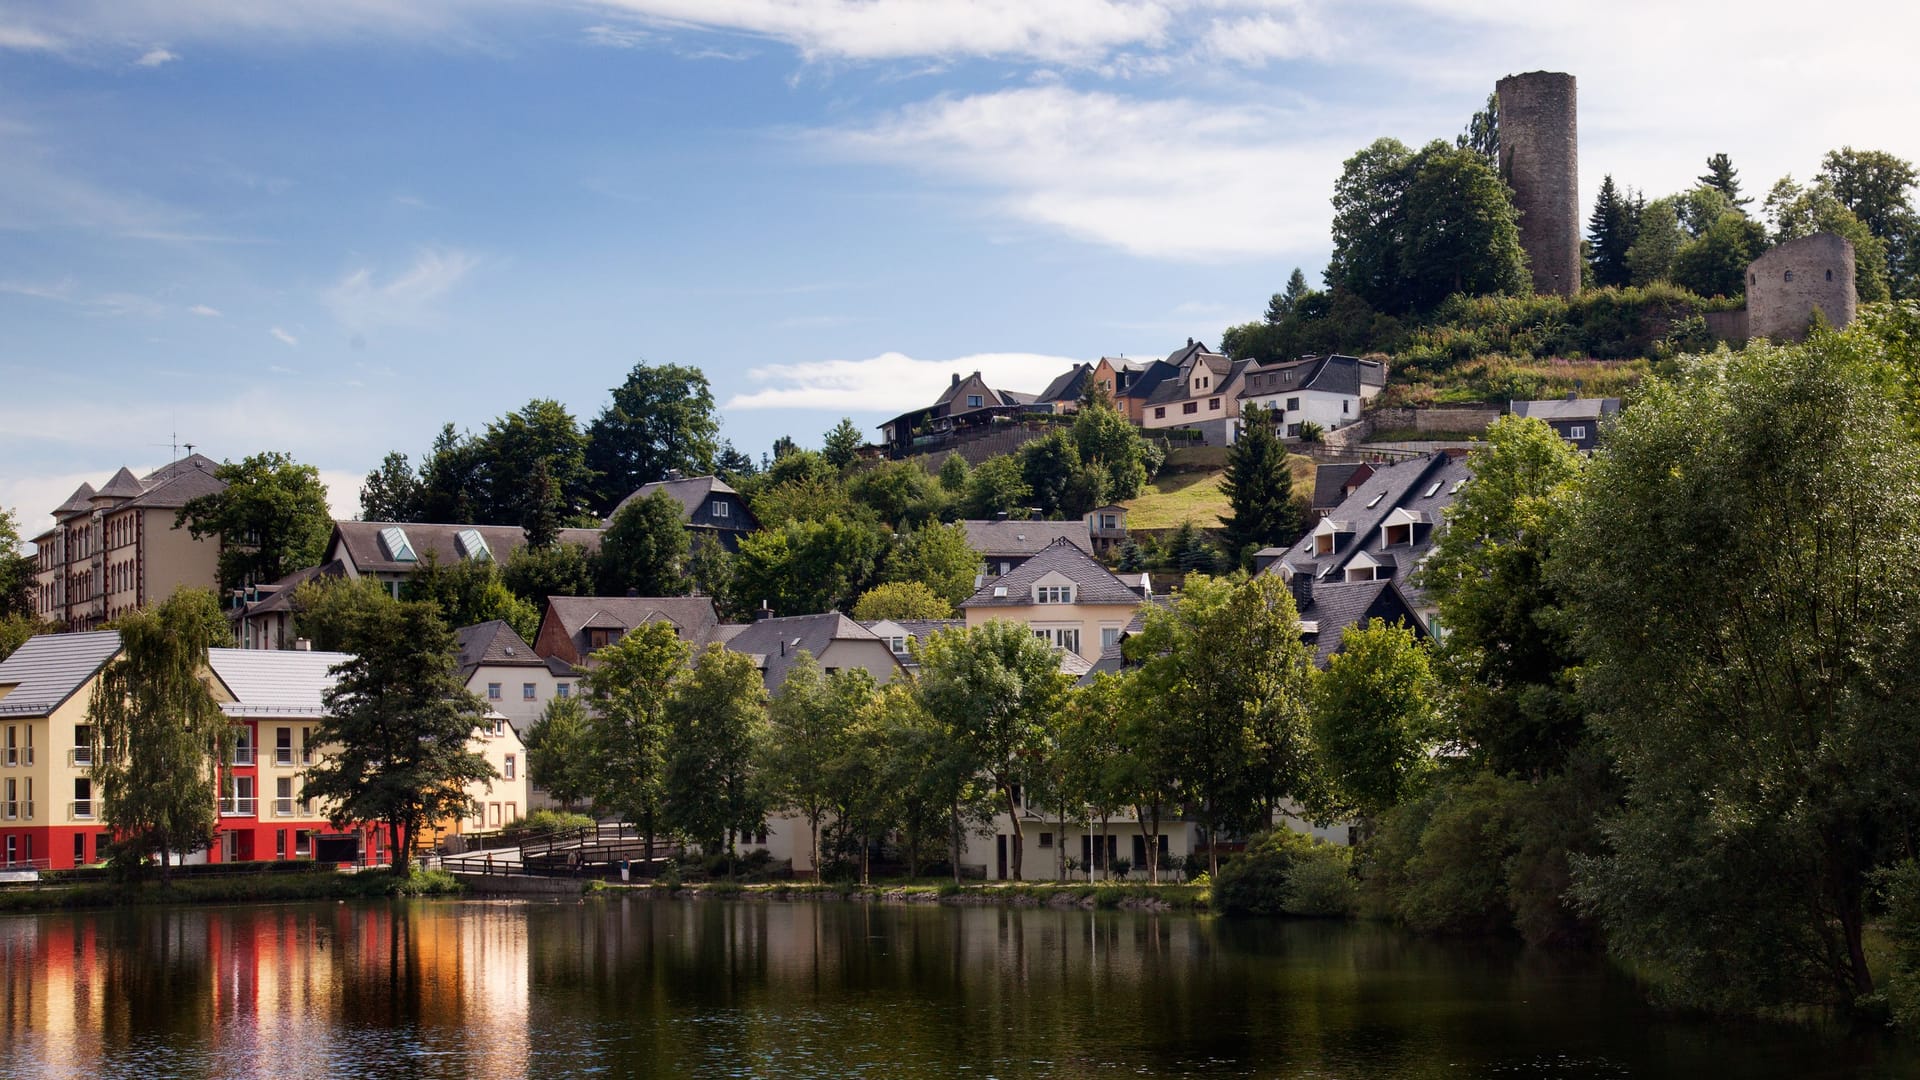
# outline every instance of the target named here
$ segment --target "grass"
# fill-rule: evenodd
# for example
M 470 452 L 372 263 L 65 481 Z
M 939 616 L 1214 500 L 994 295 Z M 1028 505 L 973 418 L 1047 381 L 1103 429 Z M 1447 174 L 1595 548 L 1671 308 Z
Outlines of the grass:
M 455 895 L 465 889 L 449 872 L 429 871 L 397 875 L 385 869 L 344 874 L 325 870 L 306 873 L 179 879 L 167 885 L 154 880 L 139 882 L 100 882 L 59 887 L 0 891 L 0 913 L 168 904 L 227 903 L 362 899 L 396 896 Z
M 1175 471 L 1177 461 L 1170 459 L 1166 470 L 1138 497 L 1127 504 L 1129 529 L 1174 529 L 1190 518 L 1200 528 L 1219 527 L 1222 516 L 1231 513 L 1229 500 L 1219 487 L 1225 476 L 1223 468 L 1215 467 L 1200 471 L 1189 470 Z M 1303 455 L 1289 455 L 1289 465 L 1296 493 L 1311 493 L 1315 466 L 1313 460 Z M 1225 448 L 1206 447 L 1176 452 L 1176 456 L 1195 455 L 1190 460 L 1204 460 L 1198 455 L 1208 455 L 1224 462 Z

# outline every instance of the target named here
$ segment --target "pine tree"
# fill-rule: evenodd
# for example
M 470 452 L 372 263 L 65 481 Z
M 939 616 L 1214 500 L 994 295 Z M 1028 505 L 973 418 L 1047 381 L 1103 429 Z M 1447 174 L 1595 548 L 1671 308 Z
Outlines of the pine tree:
M 1631 270 L 1628 263 L 1628 252 L 1633 243 L 1633 204 L 1630 198 L 1621 196 L 1610 174 L 1605 177 L 1588 224 L 1594 284 L 1600 287 L 1629 285 L 1631 278 Z
M 1236 563 L 1244 562 L 1248 553 L 1265 546 L 1292 544 L 1303 528 L 1300 509 L 1293 497 L 1291 474 L 1287 464 L 1287 452 L 1267 411 L 1251 406 L 1243 410 L 1241 436 L 1227 454 L 1226 474 L 1220 488 L 1229 498 L 1233 514 L 1224 521 L 1229 556 Z
M 1723 153 L 1716 153 L 1707 159 L 1708 172 L 1697 178 L 1699 183 L 1722 193 L 1733 207 L 1740 209 L 1751 203 L 1751 198 L 1741 198 L 1737 171 L 1732 165 L 1729 155 Z
M 843 468 L 854 460 L 864 441 L 859 430 L 849 418 L 843 417 L 836 426 L 826 433 L 822 452 L 828 463 L 837 468 Z
M 1299 302 L 1308 292 L 1308 286 L 1302 270 L 1296 266 L 1290 275 L 1285 292 L 1274 294 L 1270 301 L 1266 315 L 1266 322 L 1270 325 L 1279 325 L 1297 309 Z

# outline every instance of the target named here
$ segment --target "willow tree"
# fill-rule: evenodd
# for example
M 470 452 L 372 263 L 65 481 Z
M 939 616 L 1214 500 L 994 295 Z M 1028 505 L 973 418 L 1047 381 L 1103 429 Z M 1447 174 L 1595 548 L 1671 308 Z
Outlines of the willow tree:
M 181 589 L 153 609 L 130 612 L 118 621 L 122 650 L 103 670 L 87 712 L 95 748 L 92 775 L 100 789 L 103 817 L 118 840 L 120 851 L 137 862 L 153 851 L 159 851 L 163 880 L 171 875 L 171 853 L 191 851 L 210 844 L 215 834 L 217 777 L 233 746 L 232 728 L 205 681 L 210 647 L 232 645 L 231 632 L 212 592 L 201 589 Z

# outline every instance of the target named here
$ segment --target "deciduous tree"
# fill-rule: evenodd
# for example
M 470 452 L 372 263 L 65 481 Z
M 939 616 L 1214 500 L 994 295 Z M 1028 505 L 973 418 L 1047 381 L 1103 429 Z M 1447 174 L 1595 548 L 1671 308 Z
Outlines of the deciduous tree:
M 676 681 L 685 669 L 690 652 L 670 623 L 655 621 L 629 631 L 616 642 L 596 652 L 582 683 L 589 701 L 594 758 L 592 794 L 597 809 L 619 815 L 622 820 L 639 827 L 645 839 L 644 857 L 651 864 L 665 806 L 671 734 L 668 706 Z
M 1427 648 L 1410 627 L 1377 620 L 1343 631 L 1340 652 L 1331 657 L 1327 671 L 1315 681 L 1313 717 L 1314 740 L 1334 807 L 1372 820 L 1415 792 L 1434 766 L 1432 752 L 1442 740 L 1439 719 L 1439 685 L 1430 666 Z
M 601 595 L 618 596 L 630 594 L 645 596 L 677 596 L 686 594 L 690 584 L 684 571 L 689 549 L 682 504 L 664 490 L 657 490 L 645 498 L 632 500 L 618 510 L 601 539 L 601 548 L 594 560 L 595 575 Z
M 591 795 L 594 787 L 593 753 L 594 749 L 590 717 L 582 701 L 572 697 L 557 697 L 550 700 L 540 716 L 527 730 L 525 740 L 530 781 L 571 811 L 580 800 Z
M 227 486 L 221 491 L 190 499 L 176 514 L 176 527 L 184 524 L 195 538 L 220 536 L 219 579 L 222 590 L 273 582 L 294 572 L 320 563 L 333 527 L 326 489 L 315 466 L 299 464 L 285 453 L 269 452 L 247 457 L 238 463 L 225 462 L 216 468 L 213 475 Z
M 965 527 L 957 523 L 944 525 L 931 523 L 901 537 L 888 554 L 884 577 L 887 582 L 899 583 L 914 582 L 924 586 L 951 608 L 971 596 L 983 562 L 983 556 L 971 547 Z
M 712 854 L 723 844 L 730 853 L 739 834 L 752 833 L 764 823 L 767 809 L 766 788 L 757 773 L 759 750 L 766 736 L 768 703 L 763 679 L 752 658 L 715 643 L 701 652 L 691 670 L 676 682 L 666 708 L 671 747 L 667 758 L 665 801 L 667 822 Z
M 953 606 L 919 581 L 884 582 L 861 595 L 853 610 L 854 619 L 864 622 L 882 620 L 938 620 L 952 618 Z
M 589 427 L 585 465 L 596 477 L 595 512 L 605 514 L 640 485 L 665 479 L 672 469 L 694 476 L 712 472 L 718 447 L 718 420 L 708 380 L 699 368 L 668 364 L 651 366 L 643 361 L 635 365 L 621 385 L 611 390 L 611 400 Z

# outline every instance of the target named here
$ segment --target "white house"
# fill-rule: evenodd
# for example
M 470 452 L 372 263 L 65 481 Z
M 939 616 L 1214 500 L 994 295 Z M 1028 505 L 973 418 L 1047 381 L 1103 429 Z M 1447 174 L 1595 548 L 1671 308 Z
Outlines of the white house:
M 1310 422 L 1329 432 L 1359 420 L 1364 405 L 1384 389 L 1387 371 L 1381 362 L 1334 354 L 1253 368 L 1245 374 L 1240 395 L 1242 407 L 1249 404 L 1274 411 L 1284 437 L 1298 438 L 1302 424 Z

